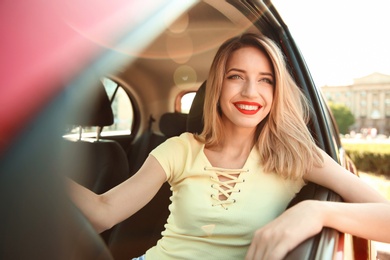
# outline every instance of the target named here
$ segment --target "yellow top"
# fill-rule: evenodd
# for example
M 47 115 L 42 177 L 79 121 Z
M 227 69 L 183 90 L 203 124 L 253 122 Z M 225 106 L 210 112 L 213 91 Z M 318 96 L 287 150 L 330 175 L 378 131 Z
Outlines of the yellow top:
M 189 133 L 185 133 L 178 137 L 174 137 L 169 139 L 150 153 L 159 161 L 165 172 L 172 191 L 170 213 L 161 238 L 156 245 L 146 252 L 146 260 L 183 259 L 216 259 L 231 260 L 244 259 L 252 238 L 254 231 L 258 229 L 277 217 L 284 211 L 290 201 L 303 186 L 304 182 L 283 179 L 275 174 L 264 173 L 262 167 L 259 163 L 259 157 L 257 149 L 253 148 L 243 168 L 239 169 L 225 169 L 213 167 L 208 160 L 204 153 L 204 144 L 200 143 Z M 220 174 L 227 177 L 229 181 L 219 181 Z

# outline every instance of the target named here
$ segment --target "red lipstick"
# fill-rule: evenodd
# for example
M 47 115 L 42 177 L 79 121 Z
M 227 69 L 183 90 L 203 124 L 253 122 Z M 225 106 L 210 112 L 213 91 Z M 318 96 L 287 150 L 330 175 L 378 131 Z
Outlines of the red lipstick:
M 235 102 L 234 104 L 237 109 L 237 110 L 246 115 L 253 115 L 257 113 L 262 107 L 260 104 L 255 102 L 239 101 L 240 102 Z

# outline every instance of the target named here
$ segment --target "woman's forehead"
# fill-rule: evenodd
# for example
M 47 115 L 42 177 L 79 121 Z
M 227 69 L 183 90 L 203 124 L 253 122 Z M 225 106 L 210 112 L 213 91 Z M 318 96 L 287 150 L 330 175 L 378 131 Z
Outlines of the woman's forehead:
M 231 52 L 226 61 L 225 68 L 225 72 L 234 69 L 238 70 L 243 69 L 255 69 L 260 70 L 263 72 L 272 72 L 273 68 L 272 64 L 268 56 L 264 51 L 259 48 L 252 46 L 245 46 Z

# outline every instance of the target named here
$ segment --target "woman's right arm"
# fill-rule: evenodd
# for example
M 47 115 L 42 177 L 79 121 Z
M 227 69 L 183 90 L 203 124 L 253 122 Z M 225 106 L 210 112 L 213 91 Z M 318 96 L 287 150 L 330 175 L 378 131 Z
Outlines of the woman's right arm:
M 157 160 L 153 156 L 149 155 L 140 170 L 130 178 L 112 189 L 100 195 L 96 194 L 71 180 L 68 181 L 68 188 L 70 197 L 75 204 L 84 214 L 98 232 L 102 232 L 107 229 L 124 220 L 134 214 L 149 202 L 153 198 L 167 178 L 165 172 Z

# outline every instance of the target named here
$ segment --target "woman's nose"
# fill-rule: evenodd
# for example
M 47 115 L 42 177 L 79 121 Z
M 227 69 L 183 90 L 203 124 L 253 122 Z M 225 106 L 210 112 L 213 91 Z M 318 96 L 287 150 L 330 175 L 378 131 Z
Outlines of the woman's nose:
M 247 80 L 243 86 L 242 92 L 242 96 L 249 97 L 254 97 L 257 93 L 257 85 L 256 87 L 257 82 L 252 80 Z

